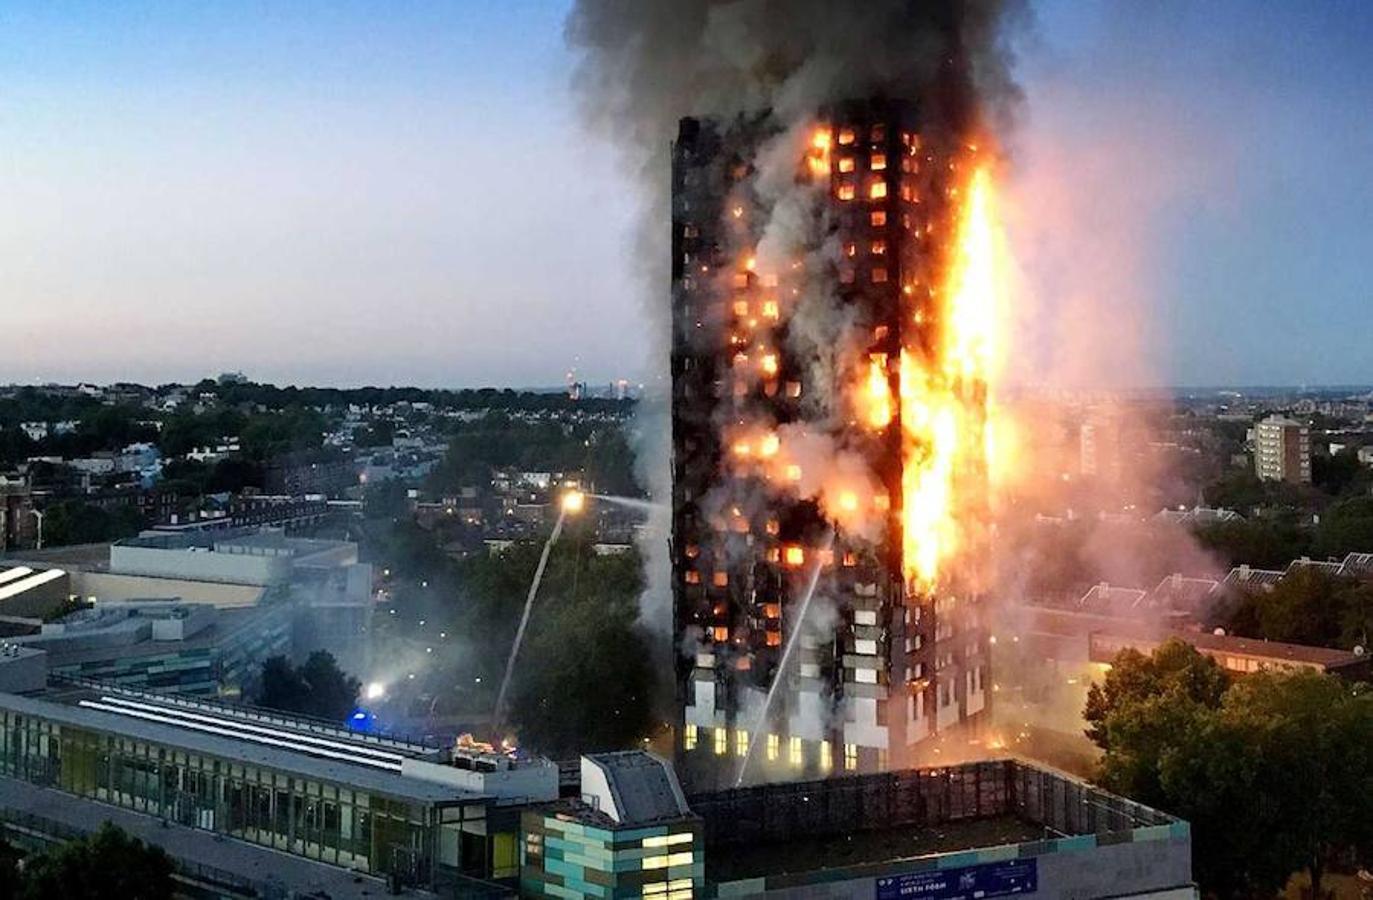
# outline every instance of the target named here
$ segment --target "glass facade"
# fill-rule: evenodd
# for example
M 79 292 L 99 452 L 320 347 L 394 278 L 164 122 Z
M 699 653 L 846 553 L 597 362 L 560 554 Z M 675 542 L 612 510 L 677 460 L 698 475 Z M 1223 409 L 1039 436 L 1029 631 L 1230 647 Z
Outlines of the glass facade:
M 383 875 L 397 874 L 408 883 L 432 884 L 435 867 L 436 839 L 445 834 L 454 845 L 440 855 L 457 855 L 457 826 L 447 823 L 482 814 L 481 808 L 462 810 L 428 802 L 395 798 L 338 784 L 96 731 L 5 710 L 0 711 L 0 774 L 320 861 Z

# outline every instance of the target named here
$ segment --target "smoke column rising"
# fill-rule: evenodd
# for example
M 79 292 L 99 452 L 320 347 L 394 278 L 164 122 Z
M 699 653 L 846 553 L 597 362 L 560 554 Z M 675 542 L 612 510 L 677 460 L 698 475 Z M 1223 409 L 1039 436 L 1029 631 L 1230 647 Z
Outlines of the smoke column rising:
M 878 94 L 923 100 L 929 129 L 960 133 L 973 117 L 1004 126 L 1020 95 L 1009 75 L 1012 59 L 1005 25 L 1022 19 L 1022 4 L 1013 0 L 842 0 L 578 0 L 565 25 L 568 42 L 580 56 L 573 81 L 588 127 L 621 152 L 640 200 L 643 225 L 634 252 L 641 275 L 651 331 L 647 338 L 652 369 L 638 424 L 637 446 L 640 472 L 655 500 L 670 497 L 669 306 L 669 147 L 682 116 L 731 118 L 766 115 L 779 136 L 760 156 L 759 188 L 770 195 L 759 253 L 792 254 L 803 240 L 796 225 L 810 205 L 791 182 L 798 140 L 823 105 L 847 98 Z M 667 556 L 667 515 L 651 517 L 645 540 L 647 586 L 642 606 L 644 618 L 654 633 L 670 633 L 670 562 Z M 803 303 L 796 331 L 810 334 L 816 347 L 847 325 L 831 295 Z M 941 69 L 957 68 L 959 76 L 932 90 Z M 817 352 L 813 365 L 832 365 Z

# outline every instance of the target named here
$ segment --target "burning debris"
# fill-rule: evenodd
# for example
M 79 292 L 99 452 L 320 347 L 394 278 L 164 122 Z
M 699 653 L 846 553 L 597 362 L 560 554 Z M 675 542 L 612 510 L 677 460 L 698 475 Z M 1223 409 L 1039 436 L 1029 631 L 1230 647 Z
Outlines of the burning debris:
M 1009 92 L 999 40 L 1003 4 L 986 2 L 624 2 L 583 0 L 572 14 L 570 36 L 588 51 L 581 80 L 618 126 L 643 138 L 648 163 L 678 116 L 672 175 L 672 564 L 686 751 L 710 728 L 714 753 L 749 758 L 749 748 L 787 741 L 787 765 L 825 769 L 840 743 L 844 768 L 872 770 L 908 761 L 912 744 L 985 708 L 986 653 L 979 598 L 986 585 L 980 567 L 989 537 L 987 488 L 992 452 L 993 381 L 1000 351 L 995 126 Z M 789 699 L 746 717 L 743 698 L 774 691 L 786 683 Z M 824 609 L 801 615 L 802 599 Z

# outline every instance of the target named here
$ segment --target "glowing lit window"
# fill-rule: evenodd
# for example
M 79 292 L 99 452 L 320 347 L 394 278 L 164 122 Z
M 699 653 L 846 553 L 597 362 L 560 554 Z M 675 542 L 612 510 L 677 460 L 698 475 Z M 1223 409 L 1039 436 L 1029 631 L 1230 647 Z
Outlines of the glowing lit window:
M 802 392 L 800 382 L 786 382 L 786 395 L 790 398 L 799 398 Z
M 840 201 L 851 201 L 855 199 L 856 195 L 856 188 L 854 184 L 850 183 L 841 183 L 837 188 L 837 196 Z
M 769 761 L 775 761 L 779 758 L 780 752 L 780 737 L 775 734 L 768 734 L 766 742 L 766 754 Z
M 774 547 L 767 550 L 766 557 L 767 561 L 775 563 L 780 561 L 780 548 Z
M 736 272 L 732 277 L 734 287 L 739 288 L 746 288 L 749 283 L 749 272 Z
M 685 572 L 684 580 L 685 579 L 686 584 L 697 585 L 701 583 L 700 573 L 695 570 L 689 570 Z
M 669 856 L 665 854 L 659 856 L 647 857 L 642 860 L 642 869 L 649 870 L 664 868 L 668 867 L 669 863 Z
M 874 268 L 871 273 L 871 279 L 873 283 L 878 284 L 886 283 L 889 280 L 887 268 Z
M 887 223 L 887 212 L 884 210 L 875 210 L 870 215 L 870 224 L 874 227 L 884 227 Z
M 745 317 L 749 314 L 749 304 L 747 300 L 736 300 L 733 304 L 733 309 L 736 316 Z
M 774 319 L 778 319 L 780 314 L 779 305 L 776 300 L 769 300 L 762 303 L 762 314 L 765 318 Z
M 728 730 L 722 727 L 714 729 L 714 751 L 716 755 L 725 755 L 728 750 Z
M 881 199 L 888 196 L 888 190 L 886 182 L 882 180 L 872 182 L 869 191 L 869 197 L 872 199 Z
M 858 767 L 858 747 L 854 744 L 844 744 L 844 767 L 846 771 L 856 771 Z
M 767 520 L 765 527 L 766 532 L 770 535 L 777 535 L 780 530 L 780 524 L 778 520 L 774 518 Z
M 908 202 L 914 202 L 916 196 L 914 187 L 908 183 L 903 183 L 901 187 L 901 200 Z
M 785 471 L 786 473 L 787 480 L 795 482 L 800 480 L 802 476 L 802 471 L 799 465 L 792 464 L 787 466 Z
M 711 629 L 713 640 L 720 643 L 728 642 L 729 637 L 728 626 L 716 626 Z
M 870 245 L 870 252 L 874 255 L 885 255 L 887 248 L 886 240 L 875 240 Z
M 838 168 L 841 173 L 849 173 L 854 172 L 856 167 L 854 157 L 840 157 Z
M 778 357 L 774 354 L 765 354 L 760 361 L 760 367 L 765 374 L 774 375 L 777 373 L 779 364 Z
M 774 619 L 781 619 L 781 604 L 774 602 L 764 604 L 763 610 L 765 618 Z
M 680 832 L 673 834 L 651 836 L 643 839 L 642 844 L 643 848 L 656 848 L 682 844 L 691 842 L 692 838 L 692 834 L 688 832 Z
M 832 746 L 830 741 L 826 740 L 820 743 L 820 765 L 822 770 L 826 772 L 830 771 L 833 765 L 832 750 Z
M 841 145 L 849 145 L 854 143 L 856 139 L 855 131 L 851 128 L 841 128 L 838 134 L 838 143 Z
M 765 634 L 765 642 L 767 647 L 776 648 L 781 646 L 781 634 L 777 631 L 767 631 Z
M 857 252 L 857 244 L 854 242 L 849 242 L 845 244 L 843 249 L 844 255 L 851 258 L 856 256 Z
M 873 171 L 884 171 L 887 167 L 887 156 L 883 153 L 875 153 L 871 155 L 870 169 Z
M 728 585 L 729 581 L 728 573 L 724 571 L 714 571 L 712 578 L 712 583 L 717 587 L 724 587 Z
M 685 549 L 685 556 L 689 559 L 694 559 L 698 557 L 700 551 L 698 546 L 694 544 L 688 544 Z
M 789 740 L 789 761 L 792 766 L 799 768 L 804 765 L 804 755 L 802 741 L 800 737 L 791 737 Z
M 788 545 L 784 550 L 784 561 L 789 566 L 799 566 L 804 564 L 805 560 L 805 552 L 802 547 L 795 545 Z
M 690 751 L 696 748 L 698 741 L 698 727 L 694 724 L 686 724 L 684 729 L 683 738 L 683 746 L 685 750 Z
M 842 564 L 846 567 L 851 567 L 856 566 L 857 562 L 856 554 L 851 551 L 844 553 Z
M 736 731 L 736 741 L 735 743 L 736 755 L 740 757 L 747 757 L 749 750 L 749 734 L 746 730 L 740 729 Z
M 841 268 L 839 277 L 842 284 L 853 284 L 855 280 L 855 272 L 853 268 L 845 266 Z

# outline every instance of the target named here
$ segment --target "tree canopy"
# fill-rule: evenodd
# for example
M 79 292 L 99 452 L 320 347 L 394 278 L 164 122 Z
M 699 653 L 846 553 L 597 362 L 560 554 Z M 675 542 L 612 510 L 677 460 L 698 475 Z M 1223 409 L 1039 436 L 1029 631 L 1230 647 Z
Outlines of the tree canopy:
M 1179 641 L 1169 641 L 1148 657 L 1133 651 L 1121 652 L 1101 685 L 1092 685 L 1087 705 L 1088 736 L 1105 750 L 1098 778 L 1107 788 L 1185 818 L 1192 825 L 1195 874 L 1205 890 L 1219 897 L 1272 896 L 1298 870 L 1310 873 L 1316 897 L 1331 864 L 1365 862 L 1373 850 L 1373 817 L 1367 816 L 1366 799 L 1373 791 L 1373 694 L 1324 674 L 1259 672 L 1231 682 L 1216 663 Z
M 161 848 L 148 845 L 106 821 L 95 833 L 27 858 L 20 872 L 15 867 L 8 870 L 4 848 L 0 844 L 0 898 L 19 900 L 104 900 L 115 897 L 131 900 L 171 900 L 175 893 L 172 861 Z
M 311 654 L 302 666 L 295 668 L 285 656 L 273 656 L 262 664 L 256 701 L 262 707 L 338 721 L 346 720 L 355 709 L 360 688 L 360 681 L 341 670 L 332 654 L 321 650 Z

